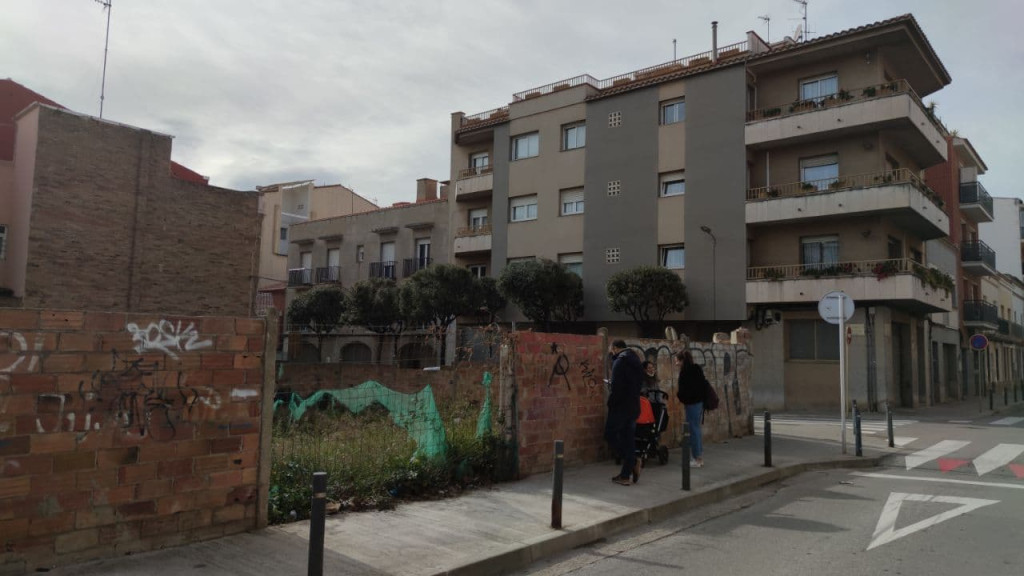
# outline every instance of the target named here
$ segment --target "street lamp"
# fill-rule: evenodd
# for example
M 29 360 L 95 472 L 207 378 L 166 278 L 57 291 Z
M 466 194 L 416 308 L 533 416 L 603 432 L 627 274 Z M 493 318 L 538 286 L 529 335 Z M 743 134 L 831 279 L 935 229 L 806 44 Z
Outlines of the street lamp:
M 713 324 L 717 323 L 717 275 L 716 271 L 717 261 L 716 252 L 717 244 L 717 240 L 710 227 L 703 225 L 699 228 L 711 238 L 713 254 Z

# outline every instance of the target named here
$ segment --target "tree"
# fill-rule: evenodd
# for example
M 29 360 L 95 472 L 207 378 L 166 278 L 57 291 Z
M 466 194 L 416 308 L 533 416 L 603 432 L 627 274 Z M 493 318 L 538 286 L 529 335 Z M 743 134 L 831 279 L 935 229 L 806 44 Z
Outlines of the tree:
M 640 266 L 616 273 L 609 280 L 607 286 L 607 295 L 611 309 L 616 312 L 629 314 L 640 327 L 641 333 L 648 337 L 654 336 L 653 332 L 668 314 L 683 311 L 689 303 L 685 286 L 677 274 L 667 269 L 656 266 Z
M 498 289 L 509 301 L 516 305 L 527 318 L 542 327 L 544 331 L 550 331 L 552 321 L 565 322 L 573 322 L 583 314 L 583 293 L 582 282 L 579 276 L 565 269 L 562 265 L 546 259 L 539 259 L 510 263 L 502 272 L 498 281 Z
M 344 292 L 341 288 L 334 286 L 317 286 L 295 298 L 290 304 L 288 310 L 288 315 L 292 323 L 308 327 L 316 334 L 318 350 L 323 361 L 323 342 L 327 335 L 342 323 L 343 317 L 346 310 L 346 297 Z
M 349 322 L 354 325 L 362 326 L 378 335 L 377 360 L 380 361 L 383 342 L 385 333 L 394 335 L 396 351 L 398 339 L 405 326 L 405 320 L 400 309 L 399 288 L 394 280 L 385 278 L 371 278 L 356 283 L 351 286 L 348 293 L 349 307 Z
M 504 309 L 507 304 L 507 300 L 501 293 L 498 288 L 498 283 L 496 279 L 492 277 L 486 276 L 474 279 L 475 288 L 478 294 L 477 302 L 478 306 L 478 315 L 487 317 L 487 324 L 493 324 L 496 320 L 498 311 Z
M 471 314 L 478 309 L 480 293 L 475 288 L 473 275 L 467 268 L 451 264 L 440 264 L 427 267 L 416 272 L 402 285 L 400 302 L 403 316 L 414 324 L 426 324 L 431 326 L 434 336 L 440 342 L 438 347 L 442 361 L 445 357 L 446 337 L 448 329 L 453 321 L 459 316 Z

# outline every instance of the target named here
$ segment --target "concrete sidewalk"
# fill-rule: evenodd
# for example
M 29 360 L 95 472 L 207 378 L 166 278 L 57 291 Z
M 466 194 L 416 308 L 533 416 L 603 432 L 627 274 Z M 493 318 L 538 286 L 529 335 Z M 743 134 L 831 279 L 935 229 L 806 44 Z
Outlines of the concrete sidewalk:
M 777 436 L 773 443 L 773 468 L 763 468 L 763 437 L 754 436 L 706 446 L 706 467 L 692 470 L 691 492 L 681 491 L 680 450 L 672 451 L 668 465 L 648 464 L 637 485 L 621 486 L 609 481 L 619 468 L 610 461 L 566 470 L 564 478 L 563 529 L 550 529 L 552 481 L 551 474 L 534 475 L 523 480 L 469 492 L 453 499 L 402 504 L 394 511 L 338 514 L 327 518 L 324 573 L 352 575 L 492 575 L 522 569 L 539 559 L 605 538 L 618 532 L 655 522 L 694 508 L 717 502 L 781 479 L 814 469 L 876 466 L 886 452 L 866 449 L 864 457 L 841 456 L 836 445 Z M 309 526 L 306 521 L 165 550 L 66 567 L 50 572 L 62 575 L 156 575 L 185 574 L 215 575 L 306 574 Z

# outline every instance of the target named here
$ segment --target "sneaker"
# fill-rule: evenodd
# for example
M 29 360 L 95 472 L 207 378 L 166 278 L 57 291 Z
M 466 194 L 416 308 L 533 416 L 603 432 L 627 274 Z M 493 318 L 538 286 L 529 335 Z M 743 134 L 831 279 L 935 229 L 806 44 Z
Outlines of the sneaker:
M 616 476 L 611 480 L 615 483 L 620 485 L 629 486 L 633 483 L 631 481 L 629 477 Z
M 704 461 L 700 460 L 691 459 L 689 462 L 689 466 L 692 468 L 699 468 L 703 467 L 703 462 Z

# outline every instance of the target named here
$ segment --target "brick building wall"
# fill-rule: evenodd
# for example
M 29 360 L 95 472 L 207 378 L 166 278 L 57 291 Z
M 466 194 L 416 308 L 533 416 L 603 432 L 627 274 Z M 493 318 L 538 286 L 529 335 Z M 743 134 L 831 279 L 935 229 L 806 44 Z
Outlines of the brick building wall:
M 176 317 L 111 313 L 0 309 L 0 542 L 0 573 L 14 572 L 208 539 L 257 527 L 259 516 L 260 469 L 261 409 L 263 399 L 265 330 L 262 320 L 225 317 Z
M 37 106 L 38 130 L 23 306 L 207 315 L 249 315 L 258 260 L 260 226 L 257 195 L 207 186 L 174 178 L 171 174 L 171 137 L 45 106 Z

